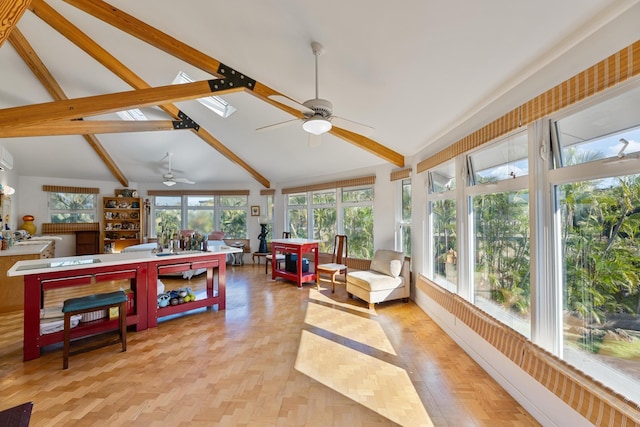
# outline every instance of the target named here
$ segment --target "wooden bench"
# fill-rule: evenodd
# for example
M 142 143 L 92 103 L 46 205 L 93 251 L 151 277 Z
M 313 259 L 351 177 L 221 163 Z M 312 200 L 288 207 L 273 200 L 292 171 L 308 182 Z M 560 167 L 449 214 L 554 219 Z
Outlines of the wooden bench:
M 63 369 L 67 369 L 70 352 L 71 316 L 79 314 L 102 310 L 108 310 L 113 307 L 118 307 L 119 327 L 119 340 L 122 344 L 122 352 L 126 352 L 126 312 L 127 294 L 122 290 L 114 292 L 90 295 L 82 297 L 68 299 L 64 301 L 62 312 L 64 313 L 64 333 L 63 356 Z M 87 350 L 82 350 L 72 354 L 76 354 Z

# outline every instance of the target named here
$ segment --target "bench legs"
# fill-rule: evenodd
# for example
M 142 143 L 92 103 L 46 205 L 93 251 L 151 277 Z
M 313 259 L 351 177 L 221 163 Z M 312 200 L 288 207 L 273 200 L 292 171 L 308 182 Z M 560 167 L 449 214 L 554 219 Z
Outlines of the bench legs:
M 71 320 L 71 316 L 84 313 L 101 310 L 107 310 L 113 307 L 119 307 L 119 341 L 121 342 L 122 352 L 126 351 L 127 344 L 126 335 L 127 330 L 126 315 L 126 300 L 120 303 L 94 307 L 88 309 L 64 312 L 64 326 L 63 359 L 63 369 L 68 369 L 70 352 Z

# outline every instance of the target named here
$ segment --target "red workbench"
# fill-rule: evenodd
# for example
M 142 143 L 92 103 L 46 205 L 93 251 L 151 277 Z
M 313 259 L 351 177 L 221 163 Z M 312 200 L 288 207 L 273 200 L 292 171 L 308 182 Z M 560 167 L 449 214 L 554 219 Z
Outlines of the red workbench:
M 295 282 L 300 289 L 303 282 L 313 282 L 315 285 L 316 277 L 315 266 L 318 266 L 318 244 L 322 241 L 318 240 L 295 238 L 287 239 L 273 239 L 271 243 L 272 251 L 272 259 L 275 260 L 277 253 L 284 254 L 293 254 L 297 255 L 297 266 L 296 273 L 289 272 L 285 269 L 278 268 L 278 262 L 272 262 L 272 279 L 274 280 L 278 277 L 284 278 Z M 308 272 L 304 272 L 302 267 L 303 263 L 302 259 L 303 254 L 313 253 L 314 259 L 314 271 L 310 268 Z

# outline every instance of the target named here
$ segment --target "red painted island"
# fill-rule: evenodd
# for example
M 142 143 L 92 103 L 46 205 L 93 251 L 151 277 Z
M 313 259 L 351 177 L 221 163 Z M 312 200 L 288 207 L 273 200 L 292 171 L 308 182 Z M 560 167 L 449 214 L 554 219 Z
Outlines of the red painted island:
M 40 347 L 63 341 L 62 331 L 41 335 L 40 326 L 40 317 L 43 291 L 52 289 L 78 286 L 107 281 L 128 279 L 134 295 L 135 306 L 132 314 L 127 314 L 127 326 L 133 326 L 138 331 L 157 326 L 158 318 L 190 310 L 217 305 L 219 310 L 224 310 L 226 305 L 226 254 L 238 252 L 240 249 L 223 246 L 210 249 L 206 252 L 196 251 L 187 251 L 175 254 L 142 252 L 103 254 L 58 258 L 17 261 L 6 274 L 9 276 L 24 276 L 24 336 L 23 359 L 25 361 L 40 357 Z M 174 306 L 157 308 L 157 279 L 159 274 L 171 273 L 206 268 L 206 297 L 195 301 Z M 94 322 L 71 329 L 71 339 L 113 329 L 117 319 L 105 319 L 101 322 Z M 217 270 L 217 280 L 213 279 Z

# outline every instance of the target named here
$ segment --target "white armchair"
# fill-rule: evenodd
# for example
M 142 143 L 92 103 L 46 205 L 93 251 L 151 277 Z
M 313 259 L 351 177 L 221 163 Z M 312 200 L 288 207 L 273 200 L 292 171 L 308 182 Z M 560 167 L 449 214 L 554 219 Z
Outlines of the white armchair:
M 407 302 L 410 296 L 410 264 L 409 259 L 405 257 L 404 253 L 390 250 L 381 250 L 376 251 L 370 265 L 369 270 L 351 271 L 347 274 L 346 290 L 350 298 L 355 296 L 369 303 L 369 309 L 373 308 L 375 303 L 389 300 L 402 299 Z

